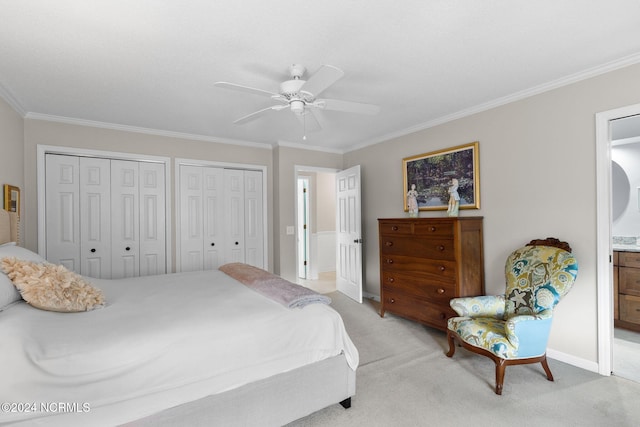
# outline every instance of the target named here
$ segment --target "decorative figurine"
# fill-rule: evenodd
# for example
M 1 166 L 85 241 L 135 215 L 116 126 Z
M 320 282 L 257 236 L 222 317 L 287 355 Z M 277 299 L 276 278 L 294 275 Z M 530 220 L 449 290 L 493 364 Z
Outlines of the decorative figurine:
M 450 195 L 448 206 L 448 216 L 453 217 L 458 216 L 459 207 L 459 203 L 460 197 L 458 193 L 458 179 L 453 178 L 451 182 L 451 186 L 450 186 L 448 191 Z
M 419 209 L 418 205 L 417 198 L 418 193 L 415 188 L 416 188 L 415 184 L 411 184 L 411 190 L 408 191 L 407 196 L 407 204 L 409 215 L 410 217 L 414 218 L 418 216 Z

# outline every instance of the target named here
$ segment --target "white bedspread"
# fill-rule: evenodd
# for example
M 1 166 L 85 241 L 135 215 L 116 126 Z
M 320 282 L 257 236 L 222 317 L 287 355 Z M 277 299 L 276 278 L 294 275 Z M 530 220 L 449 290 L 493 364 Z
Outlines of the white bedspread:
M 123 280 L 90 280 L 106 294 L 106 308 L 84 313 L 56 313 L 39 310 L 19 302 L 0 313 L 0 401 L 35 405 L 36 412 L 0 412 L 0 423 L 41 417 L 29 420 L 64 425 L 95 425 L 98 420 L 105 425 L 112 425 L 143 417 L 163 409 L 227 390 L 342 353 L 353 370 L 358 366 L 358 353 L 346 332 L 340 315 L 326 304 L 313 304 L 301 309 L 289 309 L 260 295 L 219 271 L 207 271 L 143 277 Z M 67 405 L 62 411 L 48 406 L 56 416 L 43 418 L 51 413 L 42 412 L 42 403 Z

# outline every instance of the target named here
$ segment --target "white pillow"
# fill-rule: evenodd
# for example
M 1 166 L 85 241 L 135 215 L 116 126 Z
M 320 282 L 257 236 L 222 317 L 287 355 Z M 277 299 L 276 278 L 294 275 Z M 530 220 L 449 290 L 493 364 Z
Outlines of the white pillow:
M 6 257 L 14 257 L 22 260 L 38 262 L 39 263 L 45 262 L 44 258 L 37 254 L 24 248 L 15 245 L 15 241 L 0 245 L 0 260 Z M 8 305 L 22 299 L 22 298 L 19 292 L 5 273 L 0 268 L 0 311 L 2 310 Z

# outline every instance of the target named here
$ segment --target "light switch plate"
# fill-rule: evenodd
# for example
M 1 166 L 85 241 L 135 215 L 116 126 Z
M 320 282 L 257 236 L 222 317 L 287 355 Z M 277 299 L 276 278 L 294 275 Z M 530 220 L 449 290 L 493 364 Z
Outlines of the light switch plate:
M 294 233 L 294 226 L 287 226 L 286 229 L 286 234 L 289 235 L 293 235 Z

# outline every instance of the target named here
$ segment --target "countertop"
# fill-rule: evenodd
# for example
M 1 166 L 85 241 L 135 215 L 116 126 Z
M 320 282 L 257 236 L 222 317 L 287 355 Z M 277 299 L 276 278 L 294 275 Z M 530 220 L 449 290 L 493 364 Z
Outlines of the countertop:
M 626 244 L 613 244 L 612 246 L 614 251 L 639 252 L 640 252 L 640 245 Z

